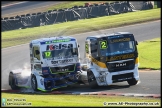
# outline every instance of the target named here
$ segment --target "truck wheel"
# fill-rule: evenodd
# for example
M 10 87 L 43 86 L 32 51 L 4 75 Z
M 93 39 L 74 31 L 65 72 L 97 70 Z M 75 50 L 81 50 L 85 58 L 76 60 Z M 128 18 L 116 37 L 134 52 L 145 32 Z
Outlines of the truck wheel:
M 31 78 L 31 85 L 33 90 L 35 91 L 39 90 L 37 88 L 37 81 L 35 75 L 32 75 Z
M 12 72 L 10 72 L 9 77 L 9 84 L 13 91 L 14 90 L 18 90 L 20 88 L 16 85 L 14 76 Z
M 129 85 L 135 85 L 139 82 L 137 81 L 133 78 L 134 79 L 128 80 L 127 81 Z
M 92 89 L 98 87 L 98 85 L 95 77 L 93 73 L 94 72 L 89 71 L 91 72 L 86 73 L 88 74 L 88 79 L 89 85 Z

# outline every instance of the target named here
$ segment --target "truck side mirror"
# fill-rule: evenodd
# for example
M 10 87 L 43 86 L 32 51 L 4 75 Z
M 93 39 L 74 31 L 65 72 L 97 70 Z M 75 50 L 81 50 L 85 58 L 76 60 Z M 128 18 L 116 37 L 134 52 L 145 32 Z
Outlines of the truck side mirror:
M 39 50 L 35 50 L 36 55 L 40 54 Z
M 138 45 L 138 42 L 136 40 L 136 45 Z
M 80 47 L 79 43 L 78 46 L 79 47 Z

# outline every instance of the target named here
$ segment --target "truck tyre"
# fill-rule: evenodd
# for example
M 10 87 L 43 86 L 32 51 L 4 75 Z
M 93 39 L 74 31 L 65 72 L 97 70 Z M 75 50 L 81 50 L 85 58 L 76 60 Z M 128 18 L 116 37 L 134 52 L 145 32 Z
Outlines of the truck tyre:
M 98 85 L 95 77 L 93 73 L 94 72 L 89 71 L 91 72 L 86 73 L 88 74 L 88 78 L 89 86 L 93 89 L 98 87 Z
M 133 78 L 134 79 L 127 80 L 128 83 L 131 87 L 131 85 L 135 85 L 139 82 L 137 81 Z
M 16 85 L 14 76 L 12 72 L 10 72 L 9 77 L 9 84 L 13 91 L 14 90 L 18 90 L 20 88 Z
M 35 75 L 31 75 L 31 86 L 34 91 L 38 91 L 37 86 L 37 81 Z

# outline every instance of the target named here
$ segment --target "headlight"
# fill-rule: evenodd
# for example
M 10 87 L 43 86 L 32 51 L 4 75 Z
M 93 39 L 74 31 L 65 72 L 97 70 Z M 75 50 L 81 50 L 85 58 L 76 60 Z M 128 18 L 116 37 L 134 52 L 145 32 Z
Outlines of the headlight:
M 102 75 L 106 72 L 104 71 L 99 71 L 99 74 Z

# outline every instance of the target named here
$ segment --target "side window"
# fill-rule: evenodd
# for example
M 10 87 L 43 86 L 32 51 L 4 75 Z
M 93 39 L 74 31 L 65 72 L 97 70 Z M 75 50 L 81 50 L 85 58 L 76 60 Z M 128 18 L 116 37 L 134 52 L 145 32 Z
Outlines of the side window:
M 97 53 L 97 46 L 93 44 L 91 44 L 91 54 L 96 53 Z
M 78 55 L 76 56 L 80 55 L 78 53 L 79 45 L 76 43 L 75 43 L 77 47 L 72 49 L 72 54 L 74 55 Z
M 73 48 L 71 49 L 67 49 L 65 52 L 65 56 L 77 55 L 78 57 L 78 48 Z
M 38 46 L 34 46 L 33 49 L 34 57 L 38 59 L 39 61 L 40 59 L 40 51 Z M 38 54 L 38 52 L 39 52 L 39 53 Z
M 131 41 L 129 41 L 129 48 L 132 49 L 133 49 L 133 42 Z
M 91 53 L 93 57 L 97 57 L 98 53 L 97 52 L 98 46 L 97 45 L 97 41 L 91 41 L 90 48 Z

